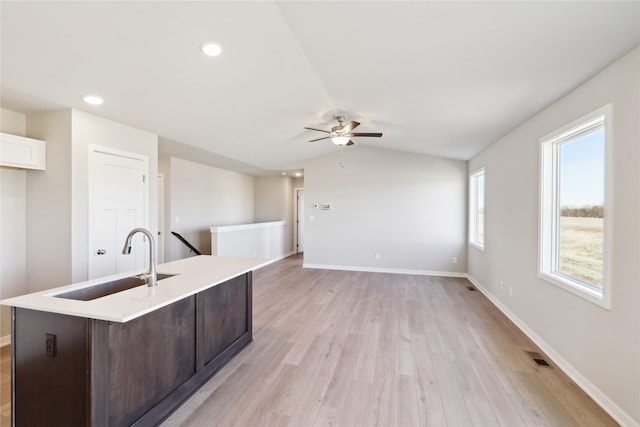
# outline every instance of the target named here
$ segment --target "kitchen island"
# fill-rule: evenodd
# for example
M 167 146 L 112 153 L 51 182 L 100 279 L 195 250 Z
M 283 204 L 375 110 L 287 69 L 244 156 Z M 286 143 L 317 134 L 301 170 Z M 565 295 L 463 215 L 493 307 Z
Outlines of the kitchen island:
M 121 291 L 111 284 L 127 283 L 128 275 L 118 275 L 4 300 L 3 304 L 12 306 L 12 415 L 14 425 L 107 426 L 156 425 L 164 419 L 252 340 L 252 271 L 266 264 L 265 260 L 229 257 L 199 256 L 159 265 L 158 270 L 164 277 L 155 288 L 141 284 Z M 107 286 L 112 293 L 102 295 Z

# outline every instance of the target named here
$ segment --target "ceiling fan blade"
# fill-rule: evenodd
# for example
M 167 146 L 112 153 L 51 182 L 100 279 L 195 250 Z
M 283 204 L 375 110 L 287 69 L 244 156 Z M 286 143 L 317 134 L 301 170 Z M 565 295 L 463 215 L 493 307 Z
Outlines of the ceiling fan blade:
M 382 133 L 352 133 L 351 136 L 358 137 L 358 136 L 371 137 L 381 137 L 382 135 Z
M 308 141 L 310 142 L 314 142 L 326 139 L 333 138 L 330 136 L 326 137 L 324 137 Z
M 344 145 L 349 146 L 356 144 L 352 141 L 350 140 Z
M 361 124 L 359 122 L 351 121 L 350 122 L 343 126 L 344 127 L 340 130 L 343 132 L 349 132 Z
M 308 127 L 304 127 L 304 129 L 312 130 L 317 131 L 323 132 L 326 133 L 332 133 L 330 132 L 325 130 L 319 129 Z

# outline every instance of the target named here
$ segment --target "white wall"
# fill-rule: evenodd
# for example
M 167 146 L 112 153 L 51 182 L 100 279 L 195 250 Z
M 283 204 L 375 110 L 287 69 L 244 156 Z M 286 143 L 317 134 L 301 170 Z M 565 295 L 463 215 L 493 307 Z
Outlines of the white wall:
M 35 114 L 27 116 L 27 130 L 29 137 L 46 140 L 46 170 L 36 174 L 29 173 L 27 177 L 27 247 L 28 291 L 32 292 L 72 283 L 71 267 L 72 239 L 71 216 L 71 178 L 72 170 L 71 137 L 71 110 L 61 110 L 47 113 Z
M 26 232 L 26 177 L 27 171 L 7 168 L 0 168 L 0 299 L 9 298 L 27 293 Z M 0 132 L 16 135 L 26 136 L 26 115 L 6 109 L 0 109 Z M 2 343 L 7 339 L 10 333 L 10 308 L 3 305 L 0 309 L 0 339 Z
M 304 224 L 305 242 L 304 262 L 306 266 L 327 266 L 373 270 L 422 273 L 441 272 L 464 274 L 466 270 L 466 206 L 467 162 L 356 145 L 319 158 L 304 162 L 305 212 Z M 322 210 L 312 205 L 331 202 L 333 210 Z M 457 257 L 458 262 L 453 265 L 451 257 Z M 375 254 L 380 253 L 380 259 L 376 260 Z
M 294 189 L 297 188 L 304 188 L 304 177 L 297 177 L 292 179 L 292 186 Z
M 486 166 L 486 235 L 484 252 L 469 247 L 469 274 L 490 294 L 494 301 L 513 317 L 526 332 L 533 336 L 548 354 L 620 422 L 629 425 L 640 425 L 640 214 L 639 206 L 640 160 L 640 50 L 636 50 L 520 126 L 470 161 L 469 170 Z M 538 244 L 538 220 L 539 138 L 608 103 L 613 103 L 613 210 L 607 213 L 613 217 L 613 253 L 607 254 L 613 258 L 612 306 L 609 311 L 537 278 Z M 505 281 L 505 290 L 500 292 L 498 284 L 501 279 Z M 513 297 L 508 296 L 508 286 L 513 286 Z
M 283 248 L 285 253 L 291 253 L 293 250 L 293 184 L 292 178 L 287 176 L 259 176 L 255 178 L 255 222 L 280 221 L 286 221 L 287 223 L 284 229 L 284 234 L 280 237 L 284 240 L 278 244 Z
M 177 158 L 170 158 L 160 160 L 160 172 L 165 174 L 165 200 L 168 204 L 165 219 L 165 262 L 171 261 L 190 256 L 190 251 L 169 232 L 174 231 L 179 233 L 204 254 L 211 254 L 211 242 L 209 226 L 249 223 L 254 221 L 254 176 L 225 170 Z
M 149 156 L 150 176 L 155 177 L 157 173 L 157 136 L 153 134 L 76 110 L 61 110 L 27 116 L 27 129 L 30 137 L 47 140 L 47 169 L 41 174 L 28 174 L 27 179 L 27 221 L 28 289 L 32 292 L 87 280 L 88 276 L 88 144 L 94 144 Z M 149 207 L 150 229 L 156 231 L 157 213 L 157 199 L 156 180 L 150 181 Z
M 255 193 L 254 197 L 255 211 L 255 221 L 260 222 L 284 220 L 286 214 L 285 210 L 286 200 L 286 187 L 290 185 L 291 178 L 284 176 L 257 176 L 255 179 Z

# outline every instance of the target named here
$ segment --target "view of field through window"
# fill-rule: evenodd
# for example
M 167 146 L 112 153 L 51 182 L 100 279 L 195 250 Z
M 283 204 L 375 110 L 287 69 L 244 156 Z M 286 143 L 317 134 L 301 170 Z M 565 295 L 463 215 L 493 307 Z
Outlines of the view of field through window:
M 476 233 L 475 240 L 484 244 L 485 236 L 484 237 L 485 215 L 485 178 L 483 173 L 477 177 L 476 182 L 477 187 L 476 192 Z
M 569 276 L 596 287 L 602 287 L 603 277 L 604 231 L 604 130 L 603 127 L 566 142 L 560 145 L 560 217 L 558 223 L 558 273 Z

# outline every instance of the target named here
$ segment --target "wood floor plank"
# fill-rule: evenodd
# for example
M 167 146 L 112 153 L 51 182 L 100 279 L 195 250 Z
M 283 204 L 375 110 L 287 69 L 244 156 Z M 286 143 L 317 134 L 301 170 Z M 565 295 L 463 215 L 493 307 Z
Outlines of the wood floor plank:
M 587 427 L 592 426 L 596 426 L 617 425 L 609 416 L 572 381 L 562 372 L 554 372 L 558 369 L 542 368 L 537 368 L 538 372 L 538 376 L 546 387 L 572 416 L 576 421 L 578 425 Z
M 228 380 L 221 384 L 213 392 L 204 399 L 186 402 L 172 417 L 165 422 L 165 426 L 191 425 L 204 420 L 211 425 L 218 425 L 221 421 L 227 408 L 239 400 L 243 394 L 246 386 L 252 379 L 250 366 L 243 364 L 236 369 L 227 379 Z M 199 394 L 204 397 L 204 392 Z
M 367 421 L 369 426 L 380 427 L 389 426 L 393 424 L 394 405 L 394 389 L 395 369 L 394 352 L 389 350 L 393 345 L 394 324 L 392 311 L 384 311 L 384 315 L 380 320 L 380 329 L 376 352 L 376 357 L 370 402 L 370 409 Z
M 320 410 L 317 415 L 316 419 L 312 427 L 330 427 L 339 426 L 339 421 L 342 410 L 340 409 L 334 408 L 327 406 L 323 406 Z
M 378 352 L 378 346 L 377 346 L 380 330 L 380 323 L 369 322 L 364 330 L 363 340 L 355 367 L 354 380 L 364 382 L 371 384 L 374 376 L 376 356 Z
M 444 352 L 440 351 L 431 352 L 431 359 L 432 359 L 444 412 L 447 425 L 454 426 L 469 426 L 474 425 L 463 395 L 463 391 L 456 380 L 456 373 L 454 367 Z
M 316 376 L 312 383 L 307 388 L 290 418 L 289 423 L 289 427 L 309 426 L 313 425 L 318 415 L 322 402 L 330 383 L 331 379 L 330 377 L 322 376 Z
M 358 427 L 367 425 L 368 414 L 370 409 L 371 383 L 354 380 L 351 384 L 350 390 L 346 397 L 343 409 L 339 421 L 339 425 L 343 426 Z
M 327 336 L 316 335 L 304 356 L 301 363 L 297 365 L 292 377 L 284 385 L 284 389 L 286 393 L 274 406 L 273 410 L 282 414 L 292 416 L 299 405 L 298 402 L 308 398 L 307 393 L 312 390 L 309 385 L 316 381 L 318 377 L 320 362 L 330 347 L 330 342 Z M 320 398 L 321 401 L 326 391 L 328 385 L 324 387 L 325 391 Z M 325 381 L 321 381 L 320 384 L 325 384 Z
M 328 406 L 334 408 L 343 408 L 345 399 L 353 379 L 354 371 L 357 360 L 359 354 L 362 341 L 362 334 L 350 333 L 344 347 L 334 371 L 331 377 L 331 381 L 323 401 L 322 406 Z
M 283 385 L 284 381 L 278 381 L 283 377 L 289 375 L 292 365 L 287 365 L 280 363 L 290 349 L 291 345 L 289 342 L 279 353 L 275 355 L 271 363 L 264 367 L 260 368 L 253 368 L 254 375 L 253 382 L 246 387 L 243 394 L 231 407 L 227 408 L 226 412 L 219 426 L 265 425 L 266 420 L 271 417 L 272 407 L 272 401 L 278 398 L 286 392 L 286 387 Z M 274 398 L 274 389 L 276 389 L 275 396 Z M 204 422 L 203 425 L 209 425 Z
M 420 421 L 418 410 L 418 401 L 415 382 L 415 377 L 411 375 L 396 374 L 394 392 L 395 399 L 394 408 L 394 420 L 393 425 L 400 427 L 409 427 L 419 425 Z
M 420 419 L 420 425 L 439 426 L 446 426 L 446 421 L 441 399 L 440 392 L 427 342 L 426 336 L 421 334 L 412 334 L 411 344 L 413 353 L 416 355 L 416 391 L 418 399 L 418 412 Z
M 575 420 L 563 405 L 556 399 L 552 395 L 540 379 L 535 373 L 529 373 L 514 371 L 512 374 L 515 383 L 520 395 L 528 402 L 534 402 L 535 406 L 540 408 L 545 417 L 547 418 L 552 426 L 559 425 L 571 427 L 578 426 Z
M 491 406 L 494 414 L 500 425 L 510 426 L 511 425 L 524 425 L 525 423 L 522 415 L 496 376 L 481 352 L 477 349 L 468 349 L 467 354 L 470 365 L 478 378 L 485 397 Z

